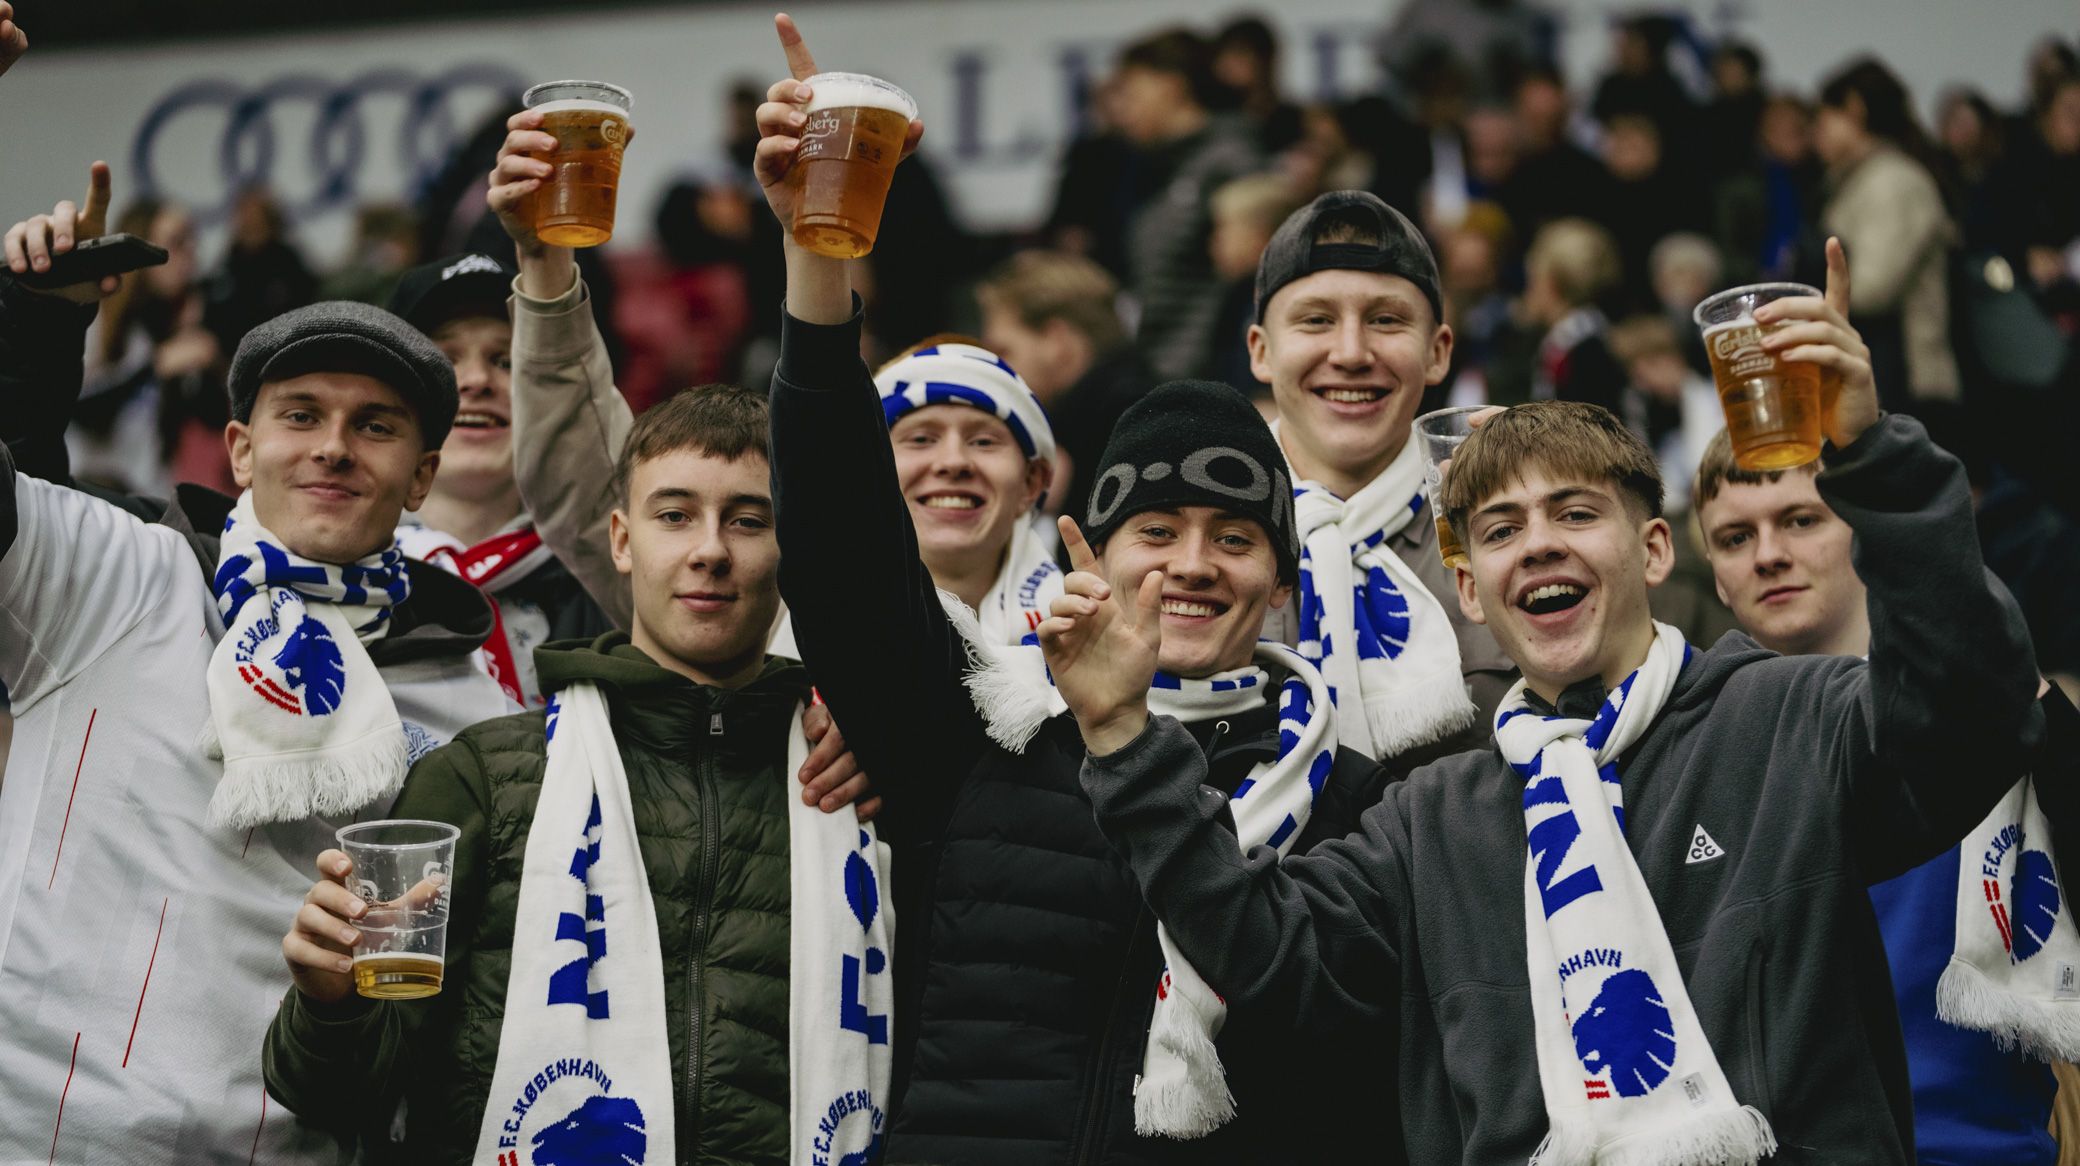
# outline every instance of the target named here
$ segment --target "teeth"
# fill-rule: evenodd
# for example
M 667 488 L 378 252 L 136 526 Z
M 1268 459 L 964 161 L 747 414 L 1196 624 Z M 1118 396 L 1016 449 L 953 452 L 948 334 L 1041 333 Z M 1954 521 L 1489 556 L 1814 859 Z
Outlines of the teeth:
M 1161 605 L 1161 614 L 1188 617 L 1210 617 L 1217 614 L 1216 608 L 1210 604 L 1192 602 L 1177 600 L 1164 600 Z
M 1522 599 L 1520 606 L 1526 606 L 1547 599 L 1567 597 L 1577 597 L 1585 593 L 1582 588 L 1572 584 L 1556 583 L 1537 588 Z
M 1328 400 L 1341 403 L 1367 403 L 1375 400 L 1383 395 L 1382 390 L 1362 389 L 1326 389 L 1322 395 Z
M 464 427 L 493 427 L 502 426 L 506 423 L 500 418 L 485 413 L 465 411 L 457 414 L 453 424 Z
M 925 498 L 922 503 L 926 508 L 959 509 L 978 509 L 981 503 L 978 499 L 965 496 L 936 495 Z

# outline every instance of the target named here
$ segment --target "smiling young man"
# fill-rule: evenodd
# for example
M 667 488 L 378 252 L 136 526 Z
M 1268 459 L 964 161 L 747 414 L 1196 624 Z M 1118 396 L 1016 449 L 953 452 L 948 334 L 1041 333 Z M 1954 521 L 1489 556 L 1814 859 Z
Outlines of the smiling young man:
M 1264 253 L 1256 275 L 1257 322 L 1247 332 L 1253 373 L 1272 387 L 1280 418 L 1276 431 L 1295 480 L 1303 553 L 1298 602 L 1274 614 L 1265 634 L 1294 644 L 1324 672 L 1337 694 L 1346 743 L 1381 759 L 1420 750 L 1433 757 L 1479 744 L 1480 727 L 1515 677 L 1489 630 L 1458 616 L 1454 572 L 1439 559 L 1434 517 L 1422 488 L 1424 457 L 1411 432 L 1426 387 L 1438 383 L 1448 371 L 1454 336 L 1442 316 L 1437 267 L 1425 240 L 1406 218 L 1366 191 L 1326 193 L 1284 221 Z
M 0 1161 L 337 1162 L 344 1152 L 331 1136 L 268 1111 L 254 1052 L 265 1022 L 251 1004 L 279 990 L 279 933 L 260 923 L 309 883 L 301 868 L 340 824 L 386 811 L 410 761 L 468 724 L 513 708 L 470 659 L 492 622 L 476 589 L 395 550 L 399 515 L 425 500 L 457 401 L 450 363 L 418 332 L 386 311 L 358 304 L 323 303 L 281 316 L 251 331 L 232 360 L 228 456 L 243 493 L 236 500 L 185 485 L 171 504 L 131 498 L 128 509 L 19 474 L 0 452 L 0 669 L 17 717 L 0 806 L 0 1112 Z M 73 309 L 8 347 L 76 346 L 91 310 Z
M 1097 830 L 1075 780 L 1083 748 L 1032 647 L 1007 647 L 946 604 L 919 551 L 900 448 L 879 439 L 883 398 L 859 357 L 860 317 L 849 265 L 786 242 L 787 312 L 773 394 L 774 485 L 783 551 L 781 579 L 803 655 L 863 764 L 881 776 L 896 831 L 938 854 L 904 932 L 922 992 L 903 1001 L 914 1021 L 910 1080 L 889 1148 L 889 1161 L 1022 1166 L 1080 1160 L 1126 1163 L 1290 1161 L 1291 1115 L 1327 1097 L 1287 1094 L 1290 1033 L 1220 1025 L 1218 1001 L 1172 950 Z M 1259 841 L 1297 850 L 1348 827 L 1386 779 L 1373 764 L 1334 743 L 1334 715 L 1321 677 L 1290 649 L 1256 643 L 1266 611 L 1289 600 L 1298 565 L 1289 486 L 1270 432 L 1243 396 L 1223 385 L 1176 381 L 1157 388 L 1123 415 L 1097 467 L 1082 534 L 1065 532 L 1072 553 L 1129 591 L 1146 585 L 1169 634 L 1153 699 L 1182 715 L 1224 788 L 1247 791 L 1245 826 Z M 778 24 L 795 80 L 777 82 L 759 113 L 758 174 L 777 219 L 789 222 L 798 187 L 788 180 L 813 64 L 791 20 Z M 1324 1141 L 1355 1153 L 1375 1136 L 1379 1108 L 1355 1103 L 1318 1118 Z
M 806 669 L 766 650 L 780 601 L 763 398 L 740 388 L 714 386 L 684 391 L 648 410 L 632 429 L 617 474 L 623 501 L 610 517 L 613 555 L 634 597 L 632 629 L 538 651 L 549 708 L 476 725 L 414 767 L 394 812 L 459 826 L 443 992 L 428 1001 L 374 1002 L 355 995 L 349 960 L 367 917 L 345 854 L 328 849 L 283 947 L 296 987 L 284 997 L 265 1046 L 269 1091 L 304 1121 L 345 1132 L 387 1126 L 390 1101 L 406 1099 L 404 1160 L 427 1163 L 493 1162 L 515 1149 L 536 1161 L 567 1161 L 571 1131 L 585 1131 L 601 1161 L 802 1163 L 835 1099 L 864 1097 L 820 1143 L 828 1157 L 869 1154 L 883 1136 L 890 1078 L 891 919 L 877 908 L 888 865 L 853 811 L 827 816 L 790 796 L 806 747 L 795 718 L 811 697 Z M 582 1056 L 598 1067 L 598 1078 L 554 1072 Z
M 1965 1166 L 2047 1166 L 2058 1159 L 2058 1144 L 2048 1131 L 2056 1085 L 2048 1066 L 2009 1042 L 2005 1049 L 1986 1032 L 1939 1018 L 1939 986 L 1959 946 L 1960 848 L 1954 846 L 1919 867 L 1870 888 L 1898 1006 L 1913 1087 L 1915 1145 L 1920 1161 Z M 1816 485 L 1818 465 L 1765 473 L 1737 466 L 1723 431 L 1705 450 L 1692 493 L 1718 591 L 1748 634 L 1763 647 L 1784 655 L 1866 656 L 1872 648 L 1866 589 L 1856 570 L 1851 529 L 1829 506 Z M 2063 790 L 2053 758 L 2074 756 L 2076 715 L 2062 695 L 2046 686 L 2047 751 L 2034 772 L 2053 842 L 2080 832 L 2070 794 Z M 2051 930 L 2034 913 L 2030 882 L 2011 864 L 1996 885 L 2012 892 L 2014 916 L 2047 939 Z M 1976 847 L 1963 889 L 1969 900 L 1985 895 Z M 1980 833 L 1995 835 L 2006 820 L 1990 818 Z M 2015 948 L 2011 950 L 2036 955 L 2038 944 Z M 1985 920 L 1979 903 L 1966 916 Z
M 454 365 L 459 399 L 457 418 L 442 449 L 442 468 L 423 504 L 397 529 L 399 544 L 407 555 L 446 568 L 480 587 L 492 604 L 495 629 L 484 645 L 482 663 L 517 705 L 540 708 L 547 700 L 534 674 L 533 649 L 546 641 L 595 637 L 612 625 L 545 543 L 523 505 L 514 470 L 511 344 L 513 330 L 505 305 L 514 271 L 487 255 L 472 253 L 450 256 L 405 272 L 391 298 L 389 309 L 425 333 Z
M 1444 505 L 1473 559 L 1459 577 L 1463 613 L 1490 626 L 1525 676 L 1497 713 L 1494 746 L 1418 769 L 1364 815 L 1361 832 L 1276 863 L 1239 852 L 1192 738 L 1132 693 L 1169 631 L 1120 599 L 1085 610 L 1062 600 L 1040 637 L 1091 750 L 1082 778 L 1105 829 L 1184 953 L 1237 1013 L 1271 1025 L 1316 1027 L 1384 1017 L 1397 1023 L 1404 1140 L 1410 1161 L 1732 1163 L 1762 1158 L 1833 1163 L 1905 1163 L 1913 1159 L 1906 1061 L 1866 886 L 1911 868 L 1966 835 L 2023 773 L 2042 730 L 2029 642 L 2018 611 L 1980 566 L 1964 470 L 1908 418 L 1880 417 L 1866 350 L 1846 322 L 1847 264 L 1831 244 L 1828 298 L 1783 300 L 1762 310 L 1770 349 L 1842 375 L 1819 492 L 1855 532 L 1874 638 L 1871 659 L 1775 656 L 1734 635 L 1701 652 L 1649 617 L 1646 594 L 1670 570 L 1670 537 L 1652 453 L 1605 410 L 1577 402 L 1543 402 L 1493 414 L 1459 450 L 1446 477 Z
M 948 336 L 925 341 L 884 366 L 875 376 L 922 553 L 937 583 L 974 608 L 992 636 L 1010 644 L 1028 636 L 1061 586 L 1052 530 L 1034 530 L 1034 510 L 1052 486 L 1056 442 L 1045 411 L 1030 388 L 1000 356 L 964 338 Z M 535 154 L 554 147 L 536 112 L 523 111 L 512 116 L 487 197 L 518 249 L 519 274 L 512 284 L 514 323 L 513 410 L 517 479 L 544 537 L 609 613 L 626 623 L 625 585 L 612 567 L 605 540 L 606 516 L 614 504 L 611 466 L 634 417 L 615 385 L 589 297 L 570 249 L 545 245 L 535 236 L 524 205 L 549 169 Z M 783 655 L 796 650 L 784 615 L 772 646 Z

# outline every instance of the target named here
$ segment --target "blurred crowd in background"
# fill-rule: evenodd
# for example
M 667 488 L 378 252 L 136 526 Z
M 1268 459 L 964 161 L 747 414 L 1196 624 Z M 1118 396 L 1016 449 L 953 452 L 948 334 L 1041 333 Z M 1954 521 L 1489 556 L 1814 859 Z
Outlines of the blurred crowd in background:
M 1886 407 L 1915 414 L 1973 469 L 1987 558 L 2026 606 L 2046 671 L 2080 670 L 2080 620 L 2065 601 L 2080 570 L 2080 479 L 2064 463 L 2080 397 L 2080 66 L 2071 40 L 2016 45 L 2028 102 L 2004 109 L 1973 88 L 1924 95 L 1875 58 L 1845 60 L 1812 92 L 1780 85 L 1763 46 L 1707 39 L 1684 17 L 1647 12 L 1613 20 L 1608 64 L 1600 76 L 1566 76 L 1554 66 L 1555 22 L 1534 4 L 1412 1 L 1376 37 L 1385 91 L 1333 104 L 1300 102 L 1281 85 L 1277 34 L 1258 16 L 1150 31 L 1124 48 L 1087 98 L 1084 130 L 1061 156 L 1051 214 L 1020 234 L 976 235 L 956 220 L 925 152 L 898 170 L 864 293 L 870 362 L 939 332 L 975 334 L 1009 359 L 1047 404 L 1071 466 L 1095 457 L 1119 412 L 1146 388 L 1171 377 L 1212 376 L 1271 401 L 1251 369 L 1252 278 L 1269 235 L 1288 213 L 1325 189 L 1369 188 L 1422 225 L 1438 257 L 1455 345 L 1452 371 L 1423 407 L 1563 397 L 1607 405 L 1652 444 L 1678 496 L 1721 417 L 1691 309 L 1715 289 L 1767 279 L 1820 283 L 1826 235 L 1843 238 L 1855 269 L 1854 321 L 1870 344 Z M 352 261 L 340 271 L 314 271 L 267 190 L 242 196 L 222 263 L 206 269 L 181 206 L 140 198 L 113 224 L 169 249 L 173 261 L 128 277 L 89 335 L 86 392 L 70 441 L 78 476 L 150 494 L 187 480 L 231 490 L 222 441 L 225 364 L 247 328 L 320 297 L 383 302 L 399 272 L 432 256 L 510 246 L 484 208 L 483 187 L 505 129 L 485 125 L 416 204 L 363 206 Z M 696 160 L 656 207 L 620 210 L 654 217 L 654 244 L 581 253 L 622 389 L 637 410 L 681 387 L 710 381 L 766 384 L 777 349 L 782 254 L 750 173 L 760 84 L 731 83 L 725 157 Z

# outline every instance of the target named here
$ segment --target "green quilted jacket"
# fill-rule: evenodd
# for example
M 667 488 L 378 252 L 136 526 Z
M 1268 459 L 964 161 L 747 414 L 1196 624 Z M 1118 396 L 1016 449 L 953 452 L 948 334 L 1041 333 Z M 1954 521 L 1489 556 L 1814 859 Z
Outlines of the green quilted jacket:
M 735 691 L 702 686 L 659 666 L 616 631 L 591 642 L 544 646 L 535 656 L 545 692 L 579 681 L 598 682 L 609 701 L 658 922 L 674 1080 L 678 1161 L 687 1164 L 784 1163 L 787 1158 L 789 885 L 787 743 L 810 686 L 805 668 L 773 657 L 757 680 Z M 264 1053 L 268 1091 L 298 1117 L 360 1140 L 368 1161 L 467 1163 L 474 1150 L 497 1057 L 525 849 L 547 760 L 542 711 L 480 722 L 416 763 L 395 806 L 395 816 L 441 820 L 460 826 L 444 990 L 426 1001 L 373 1003 L 356 997 L 326 1008 L 288 991 L 267 1034 Z M 404 1100 L 403 1145 L 391 1143 L 393 1099 Z

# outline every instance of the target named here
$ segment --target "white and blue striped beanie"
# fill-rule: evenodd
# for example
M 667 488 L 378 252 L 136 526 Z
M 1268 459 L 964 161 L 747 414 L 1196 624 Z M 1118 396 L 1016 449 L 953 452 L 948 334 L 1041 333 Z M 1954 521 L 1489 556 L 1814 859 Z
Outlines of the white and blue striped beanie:
M 1051 426 L 1039 399 L 1016 372 L 996 354 L 973 344 L 946 342 L 922 347 L 884 367 L 874 379 L 889 427 L 909 411 L 932 405 L 961 404 L 984 410 L 1003 420 L 1028 458 L 1052 458 L 1056 448 Z

